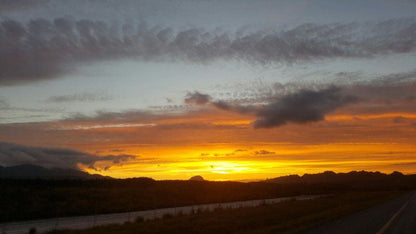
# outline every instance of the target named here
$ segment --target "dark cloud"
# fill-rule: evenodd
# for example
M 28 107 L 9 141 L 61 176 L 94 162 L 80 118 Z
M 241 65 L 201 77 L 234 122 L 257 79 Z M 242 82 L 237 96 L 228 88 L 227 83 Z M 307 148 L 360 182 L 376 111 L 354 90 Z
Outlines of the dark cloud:
M 195 29 L 176 31 L 170 28 L 148 27 L 144 24 L 139 25 L 108 23 L 102 21 L 82 20 L 75 20 L 71 18 L 57 18 L 53 20 L 37 19 L 24 23 L 12 20 L 3 20 L 0 24 L 0 56 L 8 58 L 0 61 L 0 85 L 10 85 L 22 82 L 28 82 L 54 78 L 72 71 L 75 67 L 85 63 L 105 60 L 126 59 L 153 60 L 182 60 L 199 63 L 203 63 L 218 59 L 235 59 L 264 64 L 273 63 L 293 63 L 318 59 L 341 58 L 361 58 L 398 53 L 407 53 L 415 51 L 416 45 L 416 38 L 414 34 L 416 23 L 415 19 L 395 19 L 377 23 L 355 24 L 327 24 L 323 25 L 305 24 L 292 29 L 278 32 L 268 31 L 241 33 L 210 31 Z
M 281 126 L 289 122 L 300 123 L 305 123 L 323 120 L 326 114 L 349 103 L 357 101 L 357 99 L 352 96 L 346 96 L 342 95 L 339 88 L 333 87 L 317 91 L 311 90 L 301 90 L 295 93 L 284 96 L 269 104 L 260 109 L 256 114 L 258 118 L 254 123 L 254 128 L 268 128 Z
M 341 89 L 334 86 L 318 90 L 302 89 L 292 93 L 281 96 L 273 97 L 269 103 L 261 105 L 242 105 L 224 101 L 217 101 L 209 102 L 216 108 L 227 111 L 231 111 L 246 114 L 252 114 L 257 116 L 257 120 L 252 124 L 256 128 L 269 128 L 281 126 L 289 122 L 300 123 L 305 123 L 323 120 L 326 114 L 349 103 L 356 102 L 357 100 L 356 96 L 342 94 Z M 197 93 L 200 95 L 210 97 L 209 95 Z M 205 105 L 211 98 L 204 101 Z
M 275 153 L 275 152 L 264 150 L 261 150 L 253 152 L 256 154 L 254 155 L 274 155 Z
M 186 104 L 190 104 L 203 105 L 207 104 L 212 99 L 210 95 L 200 93 L 196 91 L 192 93 L 190 92 L 188 92 L 184 100 Z
M 56 167 L 57 168 L 67 168 L 78 169 L 78 165 L 82 164 L 94 169 L 94 163 L 101 161 L 109 162 L 112 165 L 127 161 L 136 159 L 137 156 L 129 155 L 113 155 L 99 156 L 81 152 L 67 149 L 53 148 L 32 147 L 8 143 L 0 142 L 0 165 L 5 166 L 10 166 L 22 164 L 32 164 L 50 168 Z
M 107 94 L 86 93 L 80 93 L 82 94 L 63 95 L 57 96 L 52 96 L 47 99 L 48 102 L 62 103 L 65 102 L 86 102 L 105 101 L 111 100 L 114 98 L 113 97 Z
M 228 102 L 220 100 L 221 101 L 215 101 L 210 103 L 215 107 L 219 109 L 228 111 L 232 111 L 244 114 L 249 114 L 257 111 L 258 107 L 259 106 L 249 105 L 242 105 L 230 102 Z

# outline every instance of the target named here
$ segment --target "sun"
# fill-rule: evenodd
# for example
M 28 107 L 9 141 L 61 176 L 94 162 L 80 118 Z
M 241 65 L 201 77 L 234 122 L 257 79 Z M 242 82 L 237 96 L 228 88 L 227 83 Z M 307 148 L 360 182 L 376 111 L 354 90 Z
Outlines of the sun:
M 249 167 L 243 163 L 239 162 L 234 162 L 222 161 L 220 162 L 206 162 L 205 164 L 209 166 L 209 171 L 216 174 L 231 174 L 244 173 L 249 171 L 253 169 Z

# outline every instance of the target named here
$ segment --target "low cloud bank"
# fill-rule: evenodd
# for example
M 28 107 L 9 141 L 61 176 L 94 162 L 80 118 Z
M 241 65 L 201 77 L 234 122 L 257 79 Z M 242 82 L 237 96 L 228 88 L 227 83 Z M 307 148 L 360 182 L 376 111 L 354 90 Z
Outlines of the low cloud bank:
M 113 165 L 132 160 L 135 160 L 137 156 L 131 155 L 113 155 L 99 156 L 81 152 L 68 149 L 35 147 L 26 146 L 15 144 L 0 142 L 0 165 L 5 166 L 11 166 L 23 164 L 31 164 L 49 168 L 64 168 L 79 169 L 79 165 L 81 164 L 97 170 L 94 165 L 97 162 L 106 162 L 109 164 L 103 169 L 107 169 Z

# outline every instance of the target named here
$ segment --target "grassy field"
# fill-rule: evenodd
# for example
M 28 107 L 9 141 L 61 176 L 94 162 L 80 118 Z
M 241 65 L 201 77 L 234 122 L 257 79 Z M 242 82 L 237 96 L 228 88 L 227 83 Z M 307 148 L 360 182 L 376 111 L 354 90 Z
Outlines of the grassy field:
M 267 205 L 256 207 L 232 209 L 219 209 L 212 212 L 204 211 L 189 215 L 167 216 L 160 219 L 149 221 L 138 220 L 138 222 L 119 225 L 111 225 L 93 228 L 79 231 L 67 230 L 56 231 L 50 233 L 69 234 L 75 233 L 80 234 L 94 234 L 119 233 L 123 234 L 138 233 L 247 233 L 274 233 L 278 232 L 289 233 L 298 232 L 319 224 L 333 220 L 345 215 L 364 209 L 394 198 L 402 194 L 401 192 L 350 192 L 348 193 L 341 193 L 331 196 L 308 201 L 290 201 L 272 205 Z

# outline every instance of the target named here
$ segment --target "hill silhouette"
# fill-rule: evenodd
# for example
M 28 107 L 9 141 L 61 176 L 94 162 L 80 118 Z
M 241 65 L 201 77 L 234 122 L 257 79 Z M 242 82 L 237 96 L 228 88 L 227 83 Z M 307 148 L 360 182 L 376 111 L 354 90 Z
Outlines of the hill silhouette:
M 192 177 L 188 180 L 193 181 L 205 181 L 203 177 L 199 175 L 197 175 Z
M 346 173 L 336 173 L 332 171 L 326 171 L 322 173 L 312 174 L 304 174 L 303 176 L 293 175 L 284 176 L 266 180 L 264 181 L 269 183 L 290 184 L 317 184 L 340 185 L 349 188 L 395 188 L 399 189 L 414 188 L 416 187 L 416 175 L 406 175 L 396 171 L 390 174 L 380 173 L 382 172 L 354 171 Z

